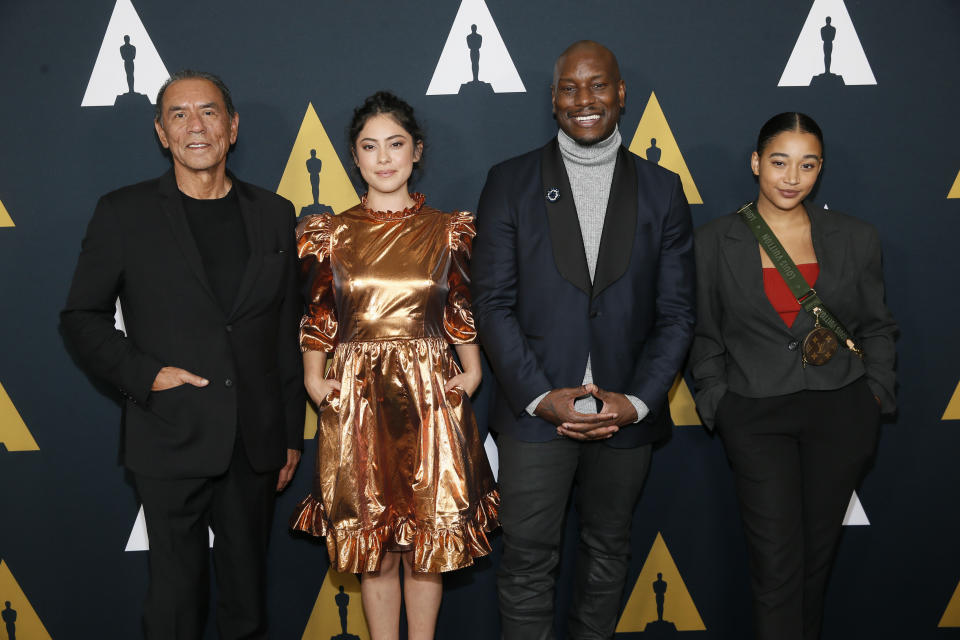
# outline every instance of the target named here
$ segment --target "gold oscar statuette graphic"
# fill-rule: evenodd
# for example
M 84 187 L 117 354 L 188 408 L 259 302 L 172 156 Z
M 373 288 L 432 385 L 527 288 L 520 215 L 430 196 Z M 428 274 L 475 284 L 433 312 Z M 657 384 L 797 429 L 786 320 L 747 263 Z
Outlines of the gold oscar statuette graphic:
M 675 426 L 696 426 L 702 424 L 696 409 L 694 400 L 686 382 L 681 373 L 676 379 L 668 394 L 668 398 L 671 417 Z
M 960 384 L 958 384 L 954 391 L 942 416 L 941 420 L 960 420 Z
M 0 201 L 0 227 L 14 227 L 15 225 L 12 219 L 2 201 Z
M 938 628 L 960 628 L 960 583 L 958 583 L 938 625 Z
M 641 118 L 629 148 L 631 152 L 674 172 L 680 176 L 685 195 L 690 204 L 704 204 L 701 197 L 655 94 L 652 92 Z
M 10 638 L 15 637 L 27 640 L 51 640 L 51 637 L 14 577 L 9 567 L 4 560 L 0 560 L 0 615 L 3 623 L 0 627 Z
M 947 196 L 948 199 L 956 199 L 960 198 L 960 172 L 958 172 L 957 176 Z M 0 226 L 2 226 L 2 215 L 0 215 Z M 0 214 L 2 214 L 2 204 L 0 204 Z
M 371 640 L 362 606 L 359 580 L 352 574 L 335 572 L 331 567 L 327 573 L 305 629 L 301 640 Z
M 707 630 L 662 536 L 658 533 L 644 564 L 616 628 L 615 633 L 652 632 L 671 633 L 677 631 L 690 631 Z
M 298 216 L 325 213 L 339 213 L 359 203 L 359 198 L 311 102 L 307 108 L 276 192 L 293 203 Z
M 35 451 L 40 450 L 36 442 L 3 386 L 0 383 L 0 443 L 10 452 Z

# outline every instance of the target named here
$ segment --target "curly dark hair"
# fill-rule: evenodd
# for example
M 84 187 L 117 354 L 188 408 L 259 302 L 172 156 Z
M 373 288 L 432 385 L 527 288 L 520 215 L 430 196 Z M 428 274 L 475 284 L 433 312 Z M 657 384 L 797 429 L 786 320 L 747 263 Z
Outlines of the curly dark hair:
M 423 128 L 416 120 L 413 107 L 391 92 L 381 90 L 366 98 L 360 106 L 354 109 L 353 116 L 347 130 L 348 145 L 351 155 L 354 155 L 355 145 L 361 131 L 369 119 L 377 115 L 384 114 L 391 116 L 412 138 L 414 145 L 421 144 L 425 145 L 425 140 Z M 423 150 L 420 159 L 414 166 L 415 170 L 422 169 L 423 157 Z

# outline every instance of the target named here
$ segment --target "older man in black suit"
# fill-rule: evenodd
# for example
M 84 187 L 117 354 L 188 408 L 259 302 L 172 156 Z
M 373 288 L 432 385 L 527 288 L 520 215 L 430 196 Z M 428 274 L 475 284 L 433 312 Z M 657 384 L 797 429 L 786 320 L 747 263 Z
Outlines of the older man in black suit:
M 158 92 L 155 132 L 173 159 L 173 169 L 161 177 L 103 195 L 89 224 L 61 323 L 65 338 L 85 368 L 115 385 L 125 397 L 123 462 L 132 471 L 145 514 L 150 545 L 150 580 L 143 625 L 147 638 L 201 638 L 207 614 L 208 569 L 207 526 L 217 535 L 213 556 L 218 580 L 217 624 L 222 638 L 266 638 L 265 559 L 275 494 L 289 482 L 300 458 L 305 401 L 297 333 L 301 307 L 296 281 L 294 208 L 284 198 L 240 181 L 226 171 L 226 155 L 237 137 L 239 119 L 226 86 L 213 74 L 189 71 L 177 73 Z M 127 336 L 114 328 L 114 300 L 120 296 Z
M 552 90 L 553 111 L 561 132 L 545 146 L 492 168 L 480 200 L 473 267 L 473 304 L 480 337 L 499 383 L 490 423 L 498 434 L 504 549 L 498 584 L 504 639 L 552 639 L 554 592 L 564 514 L 571 489 L 576 482 L 581 534 L 568 636 L 575 638 L 611 638 L 627 573 L 633 512 L 649 467 L 652 443 L 669 437 L 671 424 L 666 395 L 685 357 L 693 331 L 695 284 L 691 218 L 678 176 L 634 155 L 622 146 L 617 124 L 627 91 L 614 54 L 593 41 L 573 43 L 556 61 Z

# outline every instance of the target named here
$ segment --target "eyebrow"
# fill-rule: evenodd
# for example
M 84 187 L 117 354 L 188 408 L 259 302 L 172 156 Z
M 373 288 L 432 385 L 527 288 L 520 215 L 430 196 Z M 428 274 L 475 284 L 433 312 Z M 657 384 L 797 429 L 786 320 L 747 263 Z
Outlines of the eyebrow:
M 402 134 L 394 134 L 384 139 L 389 140 L 396 138 L 402 138 L 406 137 Z M 368 141 L 373 142 L 377 142 L 377 140 L 369 137 L 361 138 L 360 142 Z
M 775 152 L 770 154 L 770 157 L 777 157 L 790 158 L 789 154 L 784 153 L 780 152 Z M 813 154 L 807 154 L 801 157 L 806 158 L 810 158 L 819 160 L 820 156 Z
M 169 112 L 178 111 L 187 109 L 187 107 L 183 105 L 172 105 L 166 110 Z M 202 109 L 213 108 L 217 108 L 218 104 L 215 102 L 210 102 L 199 105 L 198 108 Z
M 607 78 L 606 74 L 596 74 L 587 79 L 592 82 L 599 80 L 604 80 Z M 557 83 L 565 82 L 576 82 L 576 78 L 566 77 L 559 77 Z

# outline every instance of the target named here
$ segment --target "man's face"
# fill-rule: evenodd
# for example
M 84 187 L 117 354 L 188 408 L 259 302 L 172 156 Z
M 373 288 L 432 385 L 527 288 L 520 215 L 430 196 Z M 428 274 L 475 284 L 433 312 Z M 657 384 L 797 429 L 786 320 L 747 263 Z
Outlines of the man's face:
M 589 145 L 605 139 L 614 131 L 625 102 L 625 84 L 620 77 L 615 58 L 609 51 L 599 47 L 586 46 L 569 52 L 558 61 L 554 76 L 554 83 L 551 87 L 553 111 L 560 129 L 580 144 Z
M 163 96 L 160 121 L 154 124 L 162 146 L 170 150 L 176 168 L 197 171 L 207 171 L 225 166 L 227 152 L 237 138 L 238 128 L 238 114 L 229 117 L 220 90 L 208 80 L 197 78 L 176 81 L 168 86 Z

